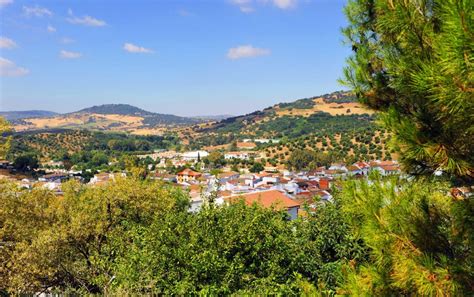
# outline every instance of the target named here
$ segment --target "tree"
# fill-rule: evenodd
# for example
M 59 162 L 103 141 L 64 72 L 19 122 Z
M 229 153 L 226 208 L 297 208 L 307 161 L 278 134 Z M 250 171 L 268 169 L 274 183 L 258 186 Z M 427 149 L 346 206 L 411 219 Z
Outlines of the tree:
M 241 201 L 228 206 L 218 207 L 205 207 L 197 214 L 171 212 L 157 217 L 148 229 L 138 228 L 132 229 L 129 235 L 132 243 L 122 247 L 126 250 L 116 262 L 116 281 L 113 286 L 119 288 L 128 288 L 133 295 L 146 292 L 159 293 L 166 295 L 182 294 L 233 295 L 262 295 L 275 294 L 292 295 L 300 293 L 305 289 L 315 291 L 315 284 L 321 284 L 320 289 L 334 289 L 342 276 L 338 271 L 346 259 L 358 259 L 363 250 L 357 242 L 353 242 L 348 227 L 337 208 L 333 205 L 321 206 L 318 215 L 308 215 L 306 219 L 292 223 L 287 221 L 285 212 L 277 212 L 271 209 L 263 209 L 257 205 L 247 206 Z
M 136 228 L 149 226 L 154 216 L 161 216 L 172 211 L 183 211 L 187 209 L 189 198 L 178 189 L 154 182 L 135 179 L 119 179 L 102 187 L 88 187 L 74 181 L 63 185 L 64 196 L 59 199 L 51 192 L 37 187 L 31 191 L 23 191 L 4 181 L 0 181 L 0 275 L 0 290 L 7 289 L 11 292 L 39 292 L 51 287 L 55 287 L 64 290 L 68 288 L 82 290 L 82 294 L 103 292 L 104 287 L 112 280 L 114 264 L 119 252 L 124 251 L 129 243 L 128 231 L 132 225 Z
M 446 184 L 429 182 L 408 182 L 395 179 L 383 180 L 377 176 L 372 176 L 370 181 L 350 181 L 344 184 L 343 191 L 337 198 L 355 236 L 369 247 L 367 257 L 346 267 L 345 283 L 341 291 L 342 295 L 358 296 L 470 296 L 474 285 L 474 231 L 474 199 L 455 200 L 445 195 L 448 189 Z
M 212 168 L 218 168 L 224 165 L 226 161 L 225 160 L 224 156 L 221 152 L 217 151 L 213 151 L 204 159 L 205 163 L 209 164 Z
M 295 170 L 299 170 L 308 169 L 310 164 L 314 159 L 314 155 L 312 151 L 298 149 L 292 152 L 287 162 L 288 167 Z
M 5 134 L 11 131 L 11 128 L 9 123 L 2 117 L 0 117 L 0 159 L 4 159 L 9 151 L 10 150 L 11 142 L 11 136 L 5 136 Z
M 67 151 L 61 153 L 58 159 L 63 162 L 64 167 L 66 170 L 70 170 L 72 168 L 73 164 L 71 160 L 71 157 Z
M 108 163 L 109 160 L 107 155 L 103 152 L 99 151 L 95 151 L 92 156 L 90 163 L 93 166 L 100 166 Z
M 31 171 L 38 168 L 39 166 L 39 162 L 37 156 L 31 153 L 26 153 L 28 154 L 23 154 L 15 158 L 14 162 L 13 163 L 14 168 L 20 171 Z
M 255 162 L 251 167 L 249 170 L 250 172 L 254 173 L 258 173 L 264 170 L 264 166 L 259 162 Z
M 326 167 L 335 162 L 341 161 L 343 159 L 341 154 L 333 151 L 329 152 L 318 152 L 306 150 L 294 150 L 291 154 L 286 164 L 291 168 L 297 170 L 310 170 L 322 166 L 326 166 Z
M 393 136 L 393 146 L 399 153 L 400 159 L 407 171 L 413 174 L 430 174 L 436 170 L 442 170 L 471 184 L 474 177 L 474 96 L 473 54 L 474 48 L 473 28 L 474 24 L 472 0 L 426 0 L 422 1 L 382 0 L 351 0 L 346 7 L 346 14 L 350 24 L 343 32 L 352 48 L 353 52 L 344 71 L 344 83 L 352 88 L 359 99 L 368 106 L 380 112 L 383 124 Z

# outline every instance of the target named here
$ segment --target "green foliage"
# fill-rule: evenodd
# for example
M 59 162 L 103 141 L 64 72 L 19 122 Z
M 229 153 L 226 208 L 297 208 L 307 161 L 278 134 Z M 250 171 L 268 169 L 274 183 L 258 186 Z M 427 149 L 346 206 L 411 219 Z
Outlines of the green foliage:
M 8 152 L 9 152 L 11 144 L 11 136 L 5 136 L 6 133 L 10 132 L 11 128 L 9 123 L 2 117 L 0 117 L 0 159 L 2 159 L 6 157 Z
M 337 162 L 342 160 L 342 157 L 335 153 L 319 152 L 298 149 L 292 152 L 287 162 L 287 166 L 291 169 L 298 170 L 311 170 L 321 166 L 330 166 L 331 163 Z
M 321 98 L 327 103 L 341 103 L 355 102 L 356 98 L 352 93 L 339 91 L 317 97 L 301 99 L 294 102 L 284 103 L 245 115 L 226 119 L 214 124 L 210 124 L 194 130 L 199 134 L 191 140 L 190 148 L 194 149 L 198 149 L 204 146 L 212 146 L 232 143 L 238 139 L 249 138 L 278 138 L 282 140 L 292 141 L 297 139 L 315 135 L 319 137 L 323 135 L 349 134 L 356 136 L 363 136 L 367 133 L 372 133 L 376 131 L 377 127 L 374 122 L 374 116 L 366 115 L 345 115 L 331 116 L 330 114 L 322 112 L 316 112 L 308 117 L 295 115 L 276 116 L 277 109 L 306 109 L 314 107 L 314 98 Z M 264 148 L 269 144 L 259 144 L 257 149 Z
M 117 261 L 117 281 L 113 283 L 115 288 L 135 293 L 184 294 L 222 294 L 290 293 L 302 292 L 304 288 L 303 283 L 314 290 L 316 283 L 322 288 L 334 289 L 336 284 L 341 281 L 340 267 L 343 260 L 357 257 L 363 250 L 360 246 L 352 244 L 347 232 L 347 228 L 334 206 L 323 207 L 318 215 L 292 224 L 287 221 L 284 214 L 256 206 L 250 207 L 238 203 L 227 207 L 205 208 L 199 213 L 192 215 L 188 213 L 168 214 L 159 217 L 148 229 L 138 228 L 130 233 L 133 243 L 127 246 L 123 257 Z
M 119 179 L 102 187 L 86 187 L 73 182 L 64 185 L 64 197 L 58 197 L 45 189 L 21 190 L 6 181 L 0 181 L 0 288 L 15 293 L 39 292 L 48 288 L 58 292 L 95 293 L 114 292 L 118 294 L 239 294 L 300 294 L 321 291 L 333 292 L 342 281 L 341 267 L 350 260 L 358 259 L 366 253 L 360 242 L 355 241 L 337 205 L 321 205 L 317 214 L 308 213 L 305 219 L 289 222 L 286 213 L 253 205 L 249 207 L 242 202 L 220 207 L 205 207 L 198 213 L 188 213 L 188 197 L 176 188 L 145 180 L 133 179 Z
M 8 155 L 9 159 L 13 160 L 19 156 L 27 154 L 33 154 L 43 159 L 50 159 L 58 161 L 63 161 L 65 168 L 70 168 L 74 165 L 76 169 L 84 170 L 89 169 L 93 171 L 106 169 L 114 171 L 125 169 L 122 159 L 130 155 L 145 152 L 149 152 L 156 149 L 163 149 L 175 146 L 179 141 L 176 136 L 169 135 L 163 136 L 138 136 L 115 133 L 110 133 L 94 132 L 82 130 L 73 131 L 65 130 L 59 130 L 54 132 L 48 133 L 15 134 L 12 140 L 12 144 L 11 149 Z M 115 161 L 117 165 L 109 166 L 107 164 Z
M 182 117 L 168 114 L 160 114 L 151 112 L 126 104 L 104 104 L 106 105 L 94 106 L 79 111 L 76 113 L 86 113 L 109 114 L 115 114 L 135 116 L 140 116 L 144 118 L 144 126 L 149 126 L 153 127 L 163 125 L 172 125 L 191 124 L 198 123 L 199 120 L 191 118 Z
M 33 171 L 33 170 L 38 168 L 39 166 L 39 161 L 36 155 L 29 153 L 25 153 L 15 158 L 14 162 L 13 163 L 13 167 L 17 170 L 25 172 L 28 171 Z
M 249 171 L 253 173 L 258 173 L 264 170 L 264 165 L 261 164 L 263 163 L 256 162 L 250 167 Z
M 345 70 L 345 83 L 353 88 L 359 99 L 370 107 L 382 112 L 381 121 L 393 136 L 393 146 L 400 154 L 400 160 L 408 171 L 415 174 L 429 174 L 436 170 L 442 170 L 471 184 L 474 177 L 474 101 L 473 93 L 474 9 L 471 0 L 432 0 L 420 1 L 350 0 L 346 8 L 346 13 L 350 24 L 344 31 L 348 42 L 352 47 L 354 54 L 348 61 L 348 66 Z
M 402 295 L 437 296 L 468 296 L 474 284 L 474 239 L 473 226 L 474 204 L 472 199 L 454 200 L 446 195 L 448 188 L 441 183 L 415 182 L 403 182 L 393 179 L 383 181 L 376 177 L 369 182 L 352 181 L 345 184 L 340 198 L 343 212 L 347 217 L 354 233 L 371 249 L 367 261 L 361 261 L 349 267 L 343 292 L 348 295 L 375 295 L 379 296 Z
M 214 169 L 219 168 L 226 164 L 226 161 L 223 154 L 221 152 L 217 151 L 212 151 L 207 157 L 203 158 L 203 162 L 207 165 L 210 166 L 211 169 Z
M 314 107 L 315 103 L 313 100 L 313 98 L 303 98 L 305 99 L 300 99 L 293 102 L 285 103 L 279 103 L 278 106 L 279 108 L 284 109 L 310 109 Z
M 156 214 L 166 213 L 174 209 L 184 209 L 188 203 L 187 197 L 175 188 L 155 183 L 130 179 L 123 179 L 102 187 L 86 187 L 74 182 L 63 185 L 64 197 L 56 197 L 50 192 L 43 190 L 23 191 L 10 184 L 0 181 L 0 241 L 2 245 L 0 252 L 1 261 L 0 288 L 16 292 L 38 292 L 50 287 L 62 290 L 69 287 L 92 293 L 101 292 L 114 274 L 112 265 L 117 257 L 117 253 L 128 245 L 127 236 L 131 223 L 134 227 L 148 226 Z

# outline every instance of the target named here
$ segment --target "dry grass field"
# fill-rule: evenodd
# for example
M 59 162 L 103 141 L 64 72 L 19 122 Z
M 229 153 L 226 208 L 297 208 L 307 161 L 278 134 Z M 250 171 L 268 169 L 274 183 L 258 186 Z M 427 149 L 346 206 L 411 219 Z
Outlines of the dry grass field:
M 143 117 L 135 116 L 112 114 L 73 114 L 71 115 L 64 115 L 48 118 L 34 118 L 26 119 L 27 124 L 18 124 L 13 127 L 17 131 L 21 131 L 45 129 L 60 128 L 85 128 L 102 130 L 121 131 L 128 131 L 139 128 L 143 125 Z
M 283 109 L 276 106 L 274 108 L 278 116 L 283 116 L 287 115 L 307 117 L 315 113 L 320 112 L 325 112 L 330 114 L 334 116 L 337 115 L 370 114 L 372 114 L 375 112 L 366 108 L 365 108 L 358 103 L 353 102 L 343 103 L 339 103 L 333 102 L 329 103 L 325 102 L 323 98 L 316 98 L 312 101 L 316 104 L 311 108 L 304 109 L 300 109 L 292 108 L 294 109 L 283 108 Z

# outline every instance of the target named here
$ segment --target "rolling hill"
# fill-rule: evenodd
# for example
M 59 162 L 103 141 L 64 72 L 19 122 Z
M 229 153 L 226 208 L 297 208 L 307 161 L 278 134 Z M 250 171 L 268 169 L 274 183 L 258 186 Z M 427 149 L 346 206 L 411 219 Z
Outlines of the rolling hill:
M 104 105 L 94 106 L 70 113 L 50 116 L 51 117 L 39 117 L 35 116 L 14 120 L 13 122 L 15 131 L 26 131 L 50 129 L 83 129 L 109 131 L 117 131 L 134 133 L 139 134 L 160 134 L 160 130 L 165 128 L 196 124 L 202 122 L 201 120 L 173 115 L 150 112 L 128 104 L 106 104 Z
M 239 116 L 232 116 L 221 120 L 209 121 L 150 112 L 128 104 L 113 104 L 94 106 L 71 113 L 45 118 L 31 118 L 14 121 L 18 136 L 25 143 L 27 138 L 35 147 L 44 140 L 34 140 L 42 134 L 48 135 L 51 144 L 46 151 L 51 151 L 58 139 L 74 130 L 84 130 L 115 132 L 125 132 L 137 135 L 173 135 L 177 142 L 189 149 L 233 149 L 239 141 L 244 139 L 266 138 L 279 139 L 279 142 L 266 145 L 260 145 L 256 148 L 264 153 L 271 164 L 284 164 L 293 151 L 298 149 L 305 150 L 323 151 L 356 159 L 380 159 L 391 158 L 392 152 L 385 144 L 389 134 L 374 123 L 373 111 L 364 108 L 350 92 L 335 92 L 329 94 L 301 99 L 290 102 L 279 103 L 261 110 Z M 82 141 L 75 137 L 76 143 Z
M 244 139 L 271 138 L 281 140 L 277 143 L 257 146 L 257 150 L 265 152 L 267 159 L 271 160 L 271 164 L 283 164 L 296 149 L 322 151 L 337 155 L 360 160 L 367 159 L 388 159 L 392 157 L 390 149 L 385 145 L 385 140 L 389 137 L 388 132 L 378 127 L 374 121 L 374 112 L 361 105 L 351 93 L 339 91 L 319 96 L 300 99 L 295 101 L 276 104 L 267 108 L 244 115 L 229 118 L 216 122 L 200 124 L 181 132 L 182 140 L 194 148 L 203 147 L 210 150 L 231 148 L 230 144 L 235 144 Z
M 9 121 L 20 120 L 20 119 L 31 118 L 36 118 L 51 117 L 59 114 L 54 112 L 49 111 L 39 110 L 28 110 L 26 111 L 9 111 L 1 112 L 0 110 L 0 115 Z
M 339 125 L 348 119 L 355 125 L 359 122 L 366 122 L 371 120 L 373 111 L 362 106 L 350 92 L 339 91 L 319 96 L 301 99 L 291 102 L 276 104 L 270 107 L 244 115 L 234 117 L 230 117 L 216 122 L 200 125 L 193 130 L 197 133 L 215 133 L 219 134 L 236 133 L 250 137 L 270 137 L 295 136 L 295 129 L 300 125 L 309 127 L 325 125 L 329 123 L 333 125 Z

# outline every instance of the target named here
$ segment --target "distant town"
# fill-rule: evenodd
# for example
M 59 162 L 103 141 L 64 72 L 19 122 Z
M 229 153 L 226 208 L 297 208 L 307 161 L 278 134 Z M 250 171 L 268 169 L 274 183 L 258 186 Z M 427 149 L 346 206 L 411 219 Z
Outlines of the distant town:
M 210 152 L 203 150 L 180 152 L 169 150 L 159 150 L 153 153 L 136 155 L 140 159 L 153 161 L 147 165 L 148 175 L 150 179 L 167 183 L 181 188 L 189 194 L 191 206 L 190 211 L 198 211 L 204 203 L 211 201 L 217 204 L 229 203 L 241 198 L 249 205 L 256 203 L 261 205 L 287 211 L 291 220 L 302 214 L 304 204 L 314 211 L 319 203 L 331 201 L 333 188 L 339 186 L 341 180 L 349 178 L 365 178 L 374 171 L 383 176 L 399 175 L 401 171 L 397 161 L 389 160 L 360 161 L 352 164 L 334 163 L 329 166 L 323 166 L 307 171 L 291 171 L 282 166 L 262 166 L 262 168 L 244 168 L 235 172 L 230 164 L 213 171 L 209 165 Z M 14 181 L 23 188 L 30 189 L 41 187 L 52 191 L 58 195 L 62 195 L 62 186 L 64 182 L 73 179 L 83 182 L 92 187 L 102 185 L 131 174 L 125 170 L 118 172 L 101 171 L 95 174 L 87 181 L 83 176 L 84 171 L 75 169 L 65 170 L 63 161 L 50 161 L 43 164 L 35 171 L 42 173 L 34 178 L 16 174 L 12 163 L 6 160 L 0 160 L 0 177 Z M 236 145 L 241 151 L 223 152 L 222 157 L 227 161 L 243 161 L 250 160 L 258 162 L 265 157 L 265 153 L 253 150 L 257 143 L 279 142 L 274 139 L 246 139 Z M 176 173 L 168 170 L 170 166 L 183 169 Z

